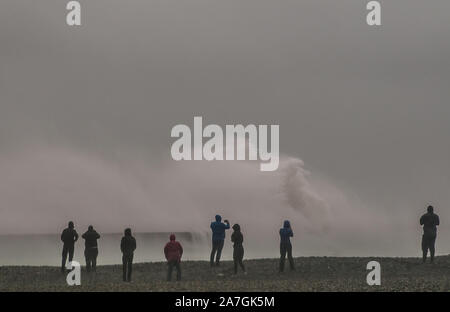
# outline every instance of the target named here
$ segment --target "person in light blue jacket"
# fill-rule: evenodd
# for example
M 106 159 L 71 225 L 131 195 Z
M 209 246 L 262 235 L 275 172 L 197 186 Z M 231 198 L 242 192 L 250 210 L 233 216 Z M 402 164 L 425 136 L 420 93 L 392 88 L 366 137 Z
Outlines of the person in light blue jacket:
M 221 222 L 222 218 L 220 215 L 216 215 L 215 219 L 216 221 L 211 223 L 210 227 L 212 231 L 212 249 L 210 257 L 210 265 L 214 267 L 214 257 L 216 266 L 219 266 L 221 254 L 224 245 L 225 235 L 225 230 L 230 229 L 230 225 L 228 220 L 224 220 L 224 223 Z

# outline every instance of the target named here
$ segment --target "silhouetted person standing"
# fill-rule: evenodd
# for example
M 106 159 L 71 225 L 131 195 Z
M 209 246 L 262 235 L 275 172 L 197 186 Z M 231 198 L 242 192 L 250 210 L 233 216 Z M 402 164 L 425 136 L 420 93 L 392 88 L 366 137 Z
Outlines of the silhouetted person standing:
M 435 250 L 435 243 L 437 235 L 437 227 L 440 223 L 438 215 L 433 212 L 434 208 L 430 205 L 427 209 L 427 213 L 423 215 L 420 219 L 420 225 L 423 225 L 423 230 L 424 232 L 422 237 L 422 241 L 423 261 L 425 264 L 428 251 L 428 248 L 430 251 L 430 257 L 432 264 L 434 260 Z
M 122 237 L 121 244 L 121 250 L 123 254 L 122 258 L 123 268 L 123 281 L 130 282 L 131 282 L 132 268 L 132 267 L 134 252 L 136 248 L 136 241 L 134 237 L 132 235 L 131 230 L 132 229 L 128 228 L 124 230 L 124 237 Z
M 238 266 L 239 265 L 242 269 L 245 274 L 246 272 L 245 267 L 243 263 L 244 252 L 243 243 L 243 235 L 240 228 L 239 224 L 234 224 L 232 228 L 234 232 L 232 233 L 231 240 L 233 243 L 233 250 L 234 270 L 234 274 L 237 274 Z
M 75 229 L 74 228 L 74 224 L 71 220 L 68 224 L 68 228 L 64 229 L 61 235 L 61 240 L 64 244 L 63 243 L 62 258 L 61 271 L 65 273 L 65 268 L 67 257 L 68 254 L 69 258 L 69 263 L 72 262 L 74 253 L 74 247 L 75 243 L 78 239 L 78 235 Z
M 221 222 L 222 219 L 220 215 L 216 215 L 215 218 L 216 221 L 211 223 L 210 227 L 212 231 L 212 249 L 210 257 L 210 265 L 214 267 L 214 259 L 216 256 L 215 262 L 217 266 L 219 266 L 221 254 L 224 245 L 225 235 L 225 230 L 229 229 L 230 227 L 228 220 L 224 220 L 224 223 Z
M 168 266 L 167 281 L 170 281 L 171 279 L 173 268 L 175 267 L 177 271 L 177 281 L 181 281 L 181 269 L 180 265 L 181 259 L 183 253 L 183 249 L 181 245 L 177 240 L 176 242 L 176 238 L 175 234 L 171 234 L 170 237 L 170 241 L 165 245 L 164 252 L 166 258 L 168 262 Z
M 280 255 L 281 255 L 280 259 L 279 270 L 280 272 L 284 272 L 284 268 L 286 255 L 287 254 L 291 270 L 295 270 L 293 257 L 292 256 L 292 246 L 290 241 L 290 237 L 293 237 L 293 232 L 291 228 L 290 223 L 287 219 L 284 223 L 283 228 L 281 228 L 279 232 L 280 236 Z
M 83 239 L 85 239 L 85 251 L 84 251 L 86 262 L 86 268 L 87 272 L 90 272 L 91 270 L 95 272 L 96 270 L 96 262 L 98 254 L 98 246 L 97 241 L 100 237 L 100 236 L 94 229 L 92 225 L 91 224 L 88 228 L 88 230 L 82 236 Z

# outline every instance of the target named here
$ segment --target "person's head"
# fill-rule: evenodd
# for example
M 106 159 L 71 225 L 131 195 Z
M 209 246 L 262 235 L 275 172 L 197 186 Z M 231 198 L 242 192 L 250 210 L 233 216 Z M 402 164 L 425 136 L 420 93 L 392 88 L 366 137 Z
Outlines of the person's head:
M 433 205 L 432 207 L 431 205 L 427 207 L 427 212 L 429 213 L 433 213 L 434 210 Z
M 130 228 L 126 228 L 124 231 L 124 235 L 127 236 L 131 236 L 132 233 Z
M 170 241 L 175 241 L 176 239 L 176 238 L 175 234 L 171 234 L 170 237 Z
M 283 226 L 285 228 L 290 228 L 290 222 L 287 220 L 285 220 Z
M 238 224 L 234 224 L 232 228 L 234 231 L 240 231 L 240 225 Z
M 215 218 L 216 222 L 221 222 L 222 218 L 220 215 L 216 215 Z
M 74 224 L 71 220 L 68 224 L 68 226 L 71 230 L 72 229 L 74 228 Z
M 93 231 L 94 229 L 92 225 L 89 225 L 88 227 L 88 231 Z

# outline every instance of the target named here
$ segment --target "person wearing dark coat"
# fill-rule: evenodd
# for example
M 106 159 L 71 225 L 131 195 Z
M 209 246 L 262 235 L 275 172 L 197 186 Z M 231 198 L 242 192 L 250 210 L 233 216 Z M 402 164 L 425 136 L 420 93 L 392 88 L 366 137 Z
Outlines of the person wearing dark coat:
M 215 261 L 216 265 L 219 266 L 221 255 L 222 250 L 224 245 L 225 235 L 225 230 L 229 229 L 230 227 L 228 220 L 224 220 L 224 223 L 221 222 L 222 219 L 220 215 L 216 215 L 215 218 L 216 221 L 211 223 L 210 227 L 212 231 L 212 249 L 210 257 L 210 265 L 214 267 L 214 258 L 216 258 Z
M 181 259 L 183 253 L 183 249 L 181 245 L 177 240 L 176 242 L 176 238 L 175 234 L 171 234 L 170 237 L 170 241 L 165 245 L 164 252 L 166 258 L 168 263 L 168 266 L 167 281 L 170 281 L 171 279 L 173 268 L 175 267 L 177 271 L 177 281 L 181 281 L 181 269 L 180 265 Z
M 123 269 L 123 281 L 127 282 L 131 282 L 132 271 L 132 267 L 134 252 L 136 248 L 136 239 L 132 236 L 131 229 L 127 228 L 124 232 L 124 236 L 122 237 L 121 242 L 120 248 L 123 255 L 122 257 Z
M 231 240 L 233 243 L 233 250 L 234 270 L 234 274 L 237 274 L 238 266 L 239 265 L 242 269 L 244 273 L 245 274 L 246 274 L 245 265 L 244 267 L 243 260 L 244 255 L 243 240 L 243 235 L 240 228 L 239 224 L 234 224 L 232 228 L 234 232 L 232 233 Z
M 72 262 L 74 253 L 74 247 L 75 243 L 78 239 L 78 234 L 74 228 L 74 224 L 71 220 L 68 224 L 68 228 L 64 229 L 61 235 L 61 240 L 63 243 L 62 257 L 61 270 L 63 272 L 65 272 L 66 266 L 67 254 L 69 257 L 69 263 Z
M 86 261 L 86 268 L 87 272 L 90 272 L 91 270 L 95 272 L 96 270 L 96 265 L 98 253 L 98 246 L 97 241 L 100 237 L 100 235 L 94 229 L 92 225 L 90 225 L 87 230 L 82 236 L 82 237 L 85 241 L 85 249 L 84 253 Z
M 293 237 L 293 233 L 292 229 L 288 220 L 286 220 L 285 222 L 284 220 L 283 228 L 281 228 L 279 232 L 280 236 L 280 259 L 279 270 L 280 272 L 284 272 L 284 268 L 286 255 L 287 254 L 290 266 L 291 271 L 295 270 L 294 261 L 292 255 L 292 246 L 290 241 L 290 237 Z
M 430 250 L 430 259 L 432 264 L 434 262 L 435 248 L 435 243 L 437 235 L 437 227 L 440 223 L 439 216 L 434 213 L 434 209 L 431 205 L 427 209 L 427 213 L 423 215 L 420 219 L 420 223 L 423 227 L 422 245 L 423 257 L 423 263 L 427 262 L 426 261 L 428 250 Z

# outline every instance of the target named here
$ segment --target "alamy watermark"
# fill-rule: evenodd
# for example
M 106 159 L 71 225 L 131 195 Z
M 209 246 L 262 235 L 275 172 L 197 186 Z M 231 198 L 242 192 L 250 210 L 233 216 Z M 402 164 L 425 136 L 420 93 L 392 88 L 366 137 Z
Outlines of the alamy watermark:
M 372 286 L 377 285 L 377 286 L 381 285 L 381 266 L 379 262 L 375 261 L 370 261 L 369 263 L 368 261 L 366 268 L 367 270 L 371 270 L 368 274 L 366 278 L 366 281 L 369 286 Z
M 174 126 L 171 131 L 171 137 L 178 139 L 172 143 L 171 152 L 172 159 L 179 161 L 184 160 L 246 160 L 261 160 L 260 171 L 273 171 L 278 169 L 279 163 L 279 125 L 256 125 L 250 124 L 246 126 L 240 124 L 236 125 L 226 125 L 224 131 L 220 125 L 210 124 L 203 128 L 203 118 L 197 115 L 194 119 L 193 132 L 189 126 L 182 124 Z M 202 139 L 207 138 L 205 142 Z
M 366 3 L 366 9 L 369 11 L 366 16 L 366 23 L 370 26 L 381 26 L 381 5 L 379 1 L 372 0 Z M 66 15 L 66 22 L 68 26 L 81 26 L 81 5 L 79 1 L 72 0 L 67 3 L 66 8 L 69 11 Z
M 66 267 L 69 272 L 66 277 L 66 281 L 69 286 L 73 286 L 77 285 L 77 286 L 81 285 L 81 267 L 79 262 L 75 261 L 72 261 L 68 263 Z

